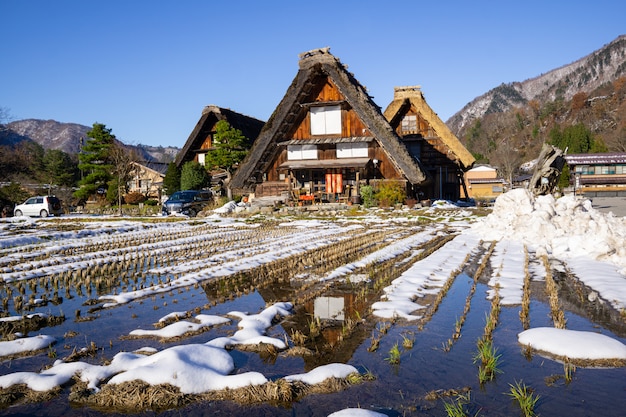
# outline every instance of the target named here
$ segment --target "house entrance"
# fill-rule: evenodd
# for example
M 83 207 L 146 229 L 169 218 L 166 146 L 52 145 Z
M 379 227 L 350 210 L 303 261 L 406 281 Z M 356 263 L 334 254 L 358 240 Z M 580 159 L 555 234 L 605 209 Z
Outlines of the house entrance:
M 293 171 L 293 177 L 295 180 L 294 189 L 298 196 L 306 195 L 314 197 L 314 200 L 322 202 L 348 202 L 350 197 L 354 195 L 358 195 L 358 179 L 360 175 L 357 169 L 336 168 L 332 169 L 302 169 Z

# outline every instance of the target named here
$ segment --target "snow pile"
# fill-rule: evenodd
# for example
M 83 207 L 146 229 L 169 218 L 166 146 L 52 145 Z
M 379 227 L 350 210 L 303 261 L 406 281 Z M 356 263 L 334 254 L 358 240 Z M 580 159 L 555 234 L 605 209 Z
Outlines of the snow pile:
M 48 347 L 56 342 L 56 341 L 53 337 L 45 335 L 38 335 L 40 336 L 29 337 L 8 341 L 0 341 L 0 357 L 15 355 L 24 352 L 35 351 L 48 348 Z
M 616 217 L 610 213 L 604 214 L 594 209 L 589 200 L 567 196 L 556 199 L 551 195 L 535 197 L 526 189 L 514 189 L 498 197 L 491 214 L 474 224 L 471 230 L 487 240 L 516 239 L 537 250 L 538 255 L 546 253 L 559 258 L 589 257 L 601 261 L 608 261 L 626 270 L 626 219 Z
M 572 359 L 586 359 L 590 360 L 611 359 L 615 359 L 626 360 L 626 346 L 619 341 L 605 335 L 592 332 L 578 331 L 553 328 L 540 327 L 521 332 L 518 336 L 518 340 L 521 344 L 529 346 L 537 350 L 551 353 L 555 355 Z
M 233 389 L 251 385 L 258 385 L 268 382 L 266 378 L 258 372 L 251 372 L 229 375 L 235 369 L 233 359 L 226 350 L 206 345 L 192 344 L 172 347 L 150 356 L 122 352 L 115 355 L 110 367 L 125 370 L 110 379 L 109 384 L 116 384 L 137 380 L 141 380 L 152 385 L 163 384 L 170 384 L 179 388 L 182 393 L 189 394 L 196 394 L 208 391 L 229 388 Z
M 229 315 L 242 319 L 237 327 L 241 328 L 232 337 L 222 337 L 214 339 L 208 342 L 207 345 L 222 348 L 235 345 L 254 345 L 262 343 L 274 345 L 277 349 L 285 349 L 287 346 L 284 341 L 274 338 L 265 335 L 267 328 L 271 327 L 273 322 L 276 317 L 284 317 L 290 315 L 293 308 L 292 304 L 288 302 L 277 303 L 267 308 L 259 314 L 250 315 L 240 312 L 230 312 Z
M 357 369 L 350 365 L 337 363 L 330 363 L 332 364 L 323 365 L 313 369 L 307 373 L 286 376 L 284 379 L 288 381 L 300 381 L 310 385 L 318 384 L 331 377 L 338 378 L 345 378 L 354 373 L 358 373 Z
M 226 214 L 234 212 L 237 208 L 237 204 L 233 201 L 231 200 L 222 206 L 218 208 L 213 210 L 214 213 L 222 214 Z
M 212 327 L 221 324 L 230 323 L 229 319 L 218 316 L 210 315 L 200 314 L 195 317 L 195 322 L 185 321 L 177 321 L 160 329 L 148 330 L 137 329 L 130 332 L 130 336 L 141 337 L 156 337 L 168 339 L 182 336 L 188 333 L 198 332 L 204 329 Z
M 387 417 L 388 415 L 364 409 L 358 408 L 347 408 L 349 409 L 344 409 L 333 413 L 327 416 L 330 417 Z

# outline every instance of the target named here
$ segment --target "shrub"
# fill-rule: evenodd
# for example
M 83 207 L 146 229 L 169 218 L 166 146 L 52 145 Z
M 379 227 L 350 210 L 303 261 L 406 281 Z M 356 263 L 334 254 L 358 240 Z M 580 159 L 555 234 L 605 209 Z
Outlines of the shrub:
M 406 198 L 405 184 L 401 181 L 383 181 L 379 183 L 377 192 L 375 193 L 375 197 L 378 201 L 380 205 L 387 206 L 391 206 L 399 203 L 403 203 Z
M 374 191 L 372 186 L 368 185 L 365 185 L 360 187 L 360 194 L 362 201 L 363 205 L 367 208 L 374 206 L 376 203 L 376 201 L 374 197 Z
M 146 197 L 142 194 L 138 192 L 130 192 L 124 196 L 124 201 L 128 204 L 138 204 L 145 201 Z

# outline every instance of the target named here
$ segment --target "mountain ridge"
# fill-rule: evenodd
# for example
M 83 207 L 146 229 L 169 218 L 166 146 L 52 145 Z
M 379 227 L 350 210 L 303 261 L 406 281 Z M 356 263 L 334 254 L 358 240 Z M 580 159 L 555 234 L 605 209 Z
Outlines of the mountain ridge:
M 620 35 L 615 39 L 597 50 L 569 64 L 559 67 L 548 72 L 520 82 L 503 83 L 471 101 L 446 121 L 448 126 L 460 139 L 473 121 L 491 113 L 504 112 L 525 104 L 533 100 L 542 102 L 553 101 L 559 99 L 570 100 L 579 92 L 590 92 L 598 88 L 603 84 L 613 81 L 622 76 L 626 76 L 626 35 Z
M 70 154 L 80 154 L 82 140 L 88 140 L 87 132 L 93 128 L 91 127 L 69 122 L 60 122 L 50 119 L 46 120 L 38 119 L 24 119 L 7 123 L 4 130 L 0 130 L 0 145 L 13 145 L 23 141 L 34 141 L 46 149 L 57 149 Z M 172 146 L 168 147 L 143 145 L 129 145 L 117 140 L 121 145 L 136 152 L 141 160 L 148 162 L 159 162 L 168 163 L 173 161 L 180 149 Z

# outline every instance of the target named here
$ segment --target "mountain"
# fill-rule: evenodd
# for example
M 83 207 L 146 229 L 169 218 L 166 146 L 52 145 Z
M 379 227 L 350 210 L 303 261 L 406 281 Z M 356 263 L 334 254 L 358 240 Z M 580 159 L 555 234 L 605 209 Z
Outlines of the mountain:
M 613 41 L 594 52 L 574 62 L 525 81 L 503 84 L 476 98 L 451 117 L 446 123 L 458 137 L 462 138 L 475 121 L 493 113 L 503 113 L 527 105 L 533 101 L 541 104 L 561 100 L 572 100 L 577 93 L 590 93 L 609 83 L 613 82 L 626 75 L 626 35 L 621 35 Z
M 79 154 L 81 147 L 81 140 L 88 140 L 87 132 L 92 128 L 74 123 L 63 123 L 52 120 L 27 119 L 8 123 L 0 131 L 0 145 L 10 145 L 25 141 L 34 141 L 46 149 L 58 149 L 70 154 Z M 137 152 L 141 160 L 145 161 L 169 163 L 173 161 L 180 149 L 175 147 L 158 147 L 143 145 L 129 145 L 119 142 L 124 146 Z

